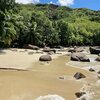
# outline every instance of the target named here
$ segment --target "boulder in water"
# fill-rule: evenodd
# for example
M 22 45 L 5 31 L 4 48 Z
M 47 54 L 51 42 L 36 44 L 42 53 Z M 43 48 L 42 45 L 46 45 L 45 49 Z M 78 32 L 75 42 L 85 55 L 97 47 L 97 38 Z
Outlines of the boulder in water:
M 87 93 L 85 92 L 76 92 L 75 94 L 77 98 L 79 98 L 85 94 Z
M 74 76 L 74 78 L 78 79 L 85 78 L 87 77 L 83 74 L 79 72 L 77 72 Z
M 90 59 L 85 55 L 81 53 L 72 53 L 71 56 L 71 60 L 74 61 L 79 61 L 86 62 L 90 62 Z
M 74 54 L 71 55 L 71 60 L 74 61 L 80 61 L 78 56 Z
M 99 56 L 94 60 L 99 61 L 100 61 L 100 56 Z
M 90 68 L 89 71 L 94 72 L 96 71 L 92 68 Z
M 71 48 L 67 51 L 70 52 L 72 53 L 77 51 L 73 48 Z
M 99 54 L 100 52 L 100 47 L 90 47 L 89 49 L 91 54 Z
M 96 73 L 100 74 L 100 71 L 99 71 Z
M 75 47 L 71 48 L 69 48 L 68 52 L 73 52 L 71 53 L 76 52 L 83 52 L 84 51 L 83 48 Z
M 50 55 L 42 55 L 39 59 L 39 61 L 51 61 L 52 59 Z
M 26 49 L 39 50 L 39 48 L 40 47 L 29 44 L 27 44 L 22 47 Z
M 45 47 L 43 50 L 43 52 L 49 52 L 47 53 L 51 52 L 56 53 L 56 50 L 54 49 L 48 48 L 50 47 Z

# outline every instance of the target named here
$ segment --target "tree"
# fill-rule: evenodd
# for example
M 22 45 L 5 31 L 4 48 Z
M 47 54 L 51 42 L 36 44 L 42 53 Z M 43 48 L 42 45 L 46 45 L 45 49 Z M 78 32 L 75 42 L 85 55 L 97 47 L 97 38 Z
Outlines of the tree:
M 14 7 L 15 1 L 16 0 L 0 0 L 0 10 L 3 11 L 8 10 Z
M 0 22 L 2 23 L 1 28 L 1 32 L 0 30 L 1 34 L 0 33 L 1 38 L 0 42 L 2 42 L 5 46 L 6 44 L 6 46 L 11 44 L 11 42 L 15 39 L 16 33 L 16 31 L 14 27 L 13 23 L 11 23 L 11 18 L 8 12 L 6 12 L 3 16 L 3 20 Z

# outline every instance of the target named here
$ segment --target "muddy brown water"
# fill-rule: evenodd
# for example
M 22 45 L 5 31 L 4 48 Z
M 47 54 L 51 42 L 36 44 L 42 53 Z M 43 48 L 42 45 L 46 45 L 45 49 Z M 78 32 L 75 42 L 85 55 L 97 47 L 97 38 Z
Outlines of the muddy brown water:
M 39 62 L 33 63 L 33 64 L 32 68 L 27 69 L 30 71 L 14 71 L 8 70 L 10 71 L 1 70 L 0 73 L 0 100 L 35 100 L 37 97 L 50 94 L 56 94 L 61 96 L 67 100 L 74 100 L 76 99 L 75 94 L 75 92 L 77 92 L 82 88 L 83 84 L 94 81 L 93 76 L 93 74 L 87 71 L 80 69 L 71 67 L 65 64 L 69 61 L 69 57 L 65 56 L 61 56 L 57 58 L 50 62 Z M 79 80 L 81 81 L 76 81 L 73 77 L 73 75 L 77 72 L 81 72 L 86 75 L 87 78 L 85 79 Z M 65 79 L 59 79 L 59 77 L 63 77 Z

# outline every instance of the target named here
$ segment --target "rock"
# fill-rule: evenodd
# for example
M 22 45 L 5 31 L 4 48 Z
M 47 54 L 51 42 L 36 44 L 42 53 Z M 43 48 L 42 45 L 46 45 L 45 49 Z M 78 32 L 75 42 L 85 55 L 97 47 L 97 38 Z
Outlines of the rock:
M 77 51 L 73 48 L 71 48 L 67 51 L 70 52 L 72 53 Z
M 64 80 L 66 78 L 63 76 L 59 76 L 59 79 Z
M 0 50 L 0 55 L 3 55 L 7 53 L 2 50 Z
M 76 52 L 83 52 L 84 50 L 80 48 L 76 48 Z
M 52 52 L 56 53 L 56 50 L 54 49 L 48 48 L 50 47 L 45 47 L 43 50 L 43 52 Z
M 99 56 L 94 60 L 99 61 L 100 61 L 100 56 Z
M 78 79 L 85 78 L 86 78 L 86 76 L 79 72 L 77 72 L 74 76 L 74 78 Z
M 51 51 L 47 53 L 50 55 L 53 55 L 54 53 L 55 52 Z
M 39 61 L 51 61 L 52 59 L 50 55 L 42 55 L 39 59 Z
M 72 53 L 71 58 L 72 61 L 79 61 L 86 62 L 90 62 L 90 59 L 85 55 L 81 53 Z
M 79 57 L 77 55 L 73 54 L 71 56 L 71 60 L 74 61 L 80 61 Z
M 34 52 L 28 52 L 29 56 L 30 55 L 34 54 Z
M 83 49 L 75 46 L 74 48 L 71 48 L 67 51 L 69 52 L 73 52 L 71 53 L 76 52 L 80 52 L 85 51 Z
M 79 61 L 86 62 L 90 62 L 89 58 L 88 57 L 84 55 L 80 55 L 79 59 L 81 60 Z
M 100 74 L 100 71 L 99 71 L 96 73 Z
M 29 44 L 27 44 L 22 47 L 26 49 L 39 50 L 39 48 L 40 47 Z
M 79 98 L 85 94 L 87 93 L 85 92 L 76 92 L 75 94 L 77 98 Z
M 43 50 L 46 51 L 46 50 L 49 51 L 50 49 L 50 47 L 44 47 Z
M 88 100 L 84 97 L 83 97 L 79 100 Z
M 99 54 L 100 52 L 100 47 L 90 47 L 89 49 L 91 54 Z
M 90 68 L 89 71 L 94 72 L 96 71 L 92 68 Z
M 58 46 L 54 46 L 53 48 L 60 49 L 64 49 L 64 47 L 59 45 Z
M 99 75 L 97 77 L 100 81 L 100 75 Z

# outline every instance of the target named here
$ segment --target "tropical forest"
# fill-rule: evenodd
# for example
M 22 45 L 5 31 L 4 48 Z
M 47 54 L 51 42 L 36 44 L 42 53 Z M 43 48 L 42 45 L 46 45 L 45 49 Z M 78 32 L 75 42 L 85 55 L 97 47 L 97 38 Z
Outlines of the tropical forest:
M 43 47 L 44 45 L 53 47 L 54 46 L 60 45 L 63 46 L 75 46 L 73 45 L 79 46 L 98 45 L 100 45 L 100 11 L 92 10 L 85 8 L 75 8 L 75 9 L 68 7 L 51 4 L 19 4 L 15 3 L 15 0 L 0 0 L 0 47 L 18 47 L 20 48 L 24 46 L 22 45 L 29 44 L 36 45 L 40 47 Z

